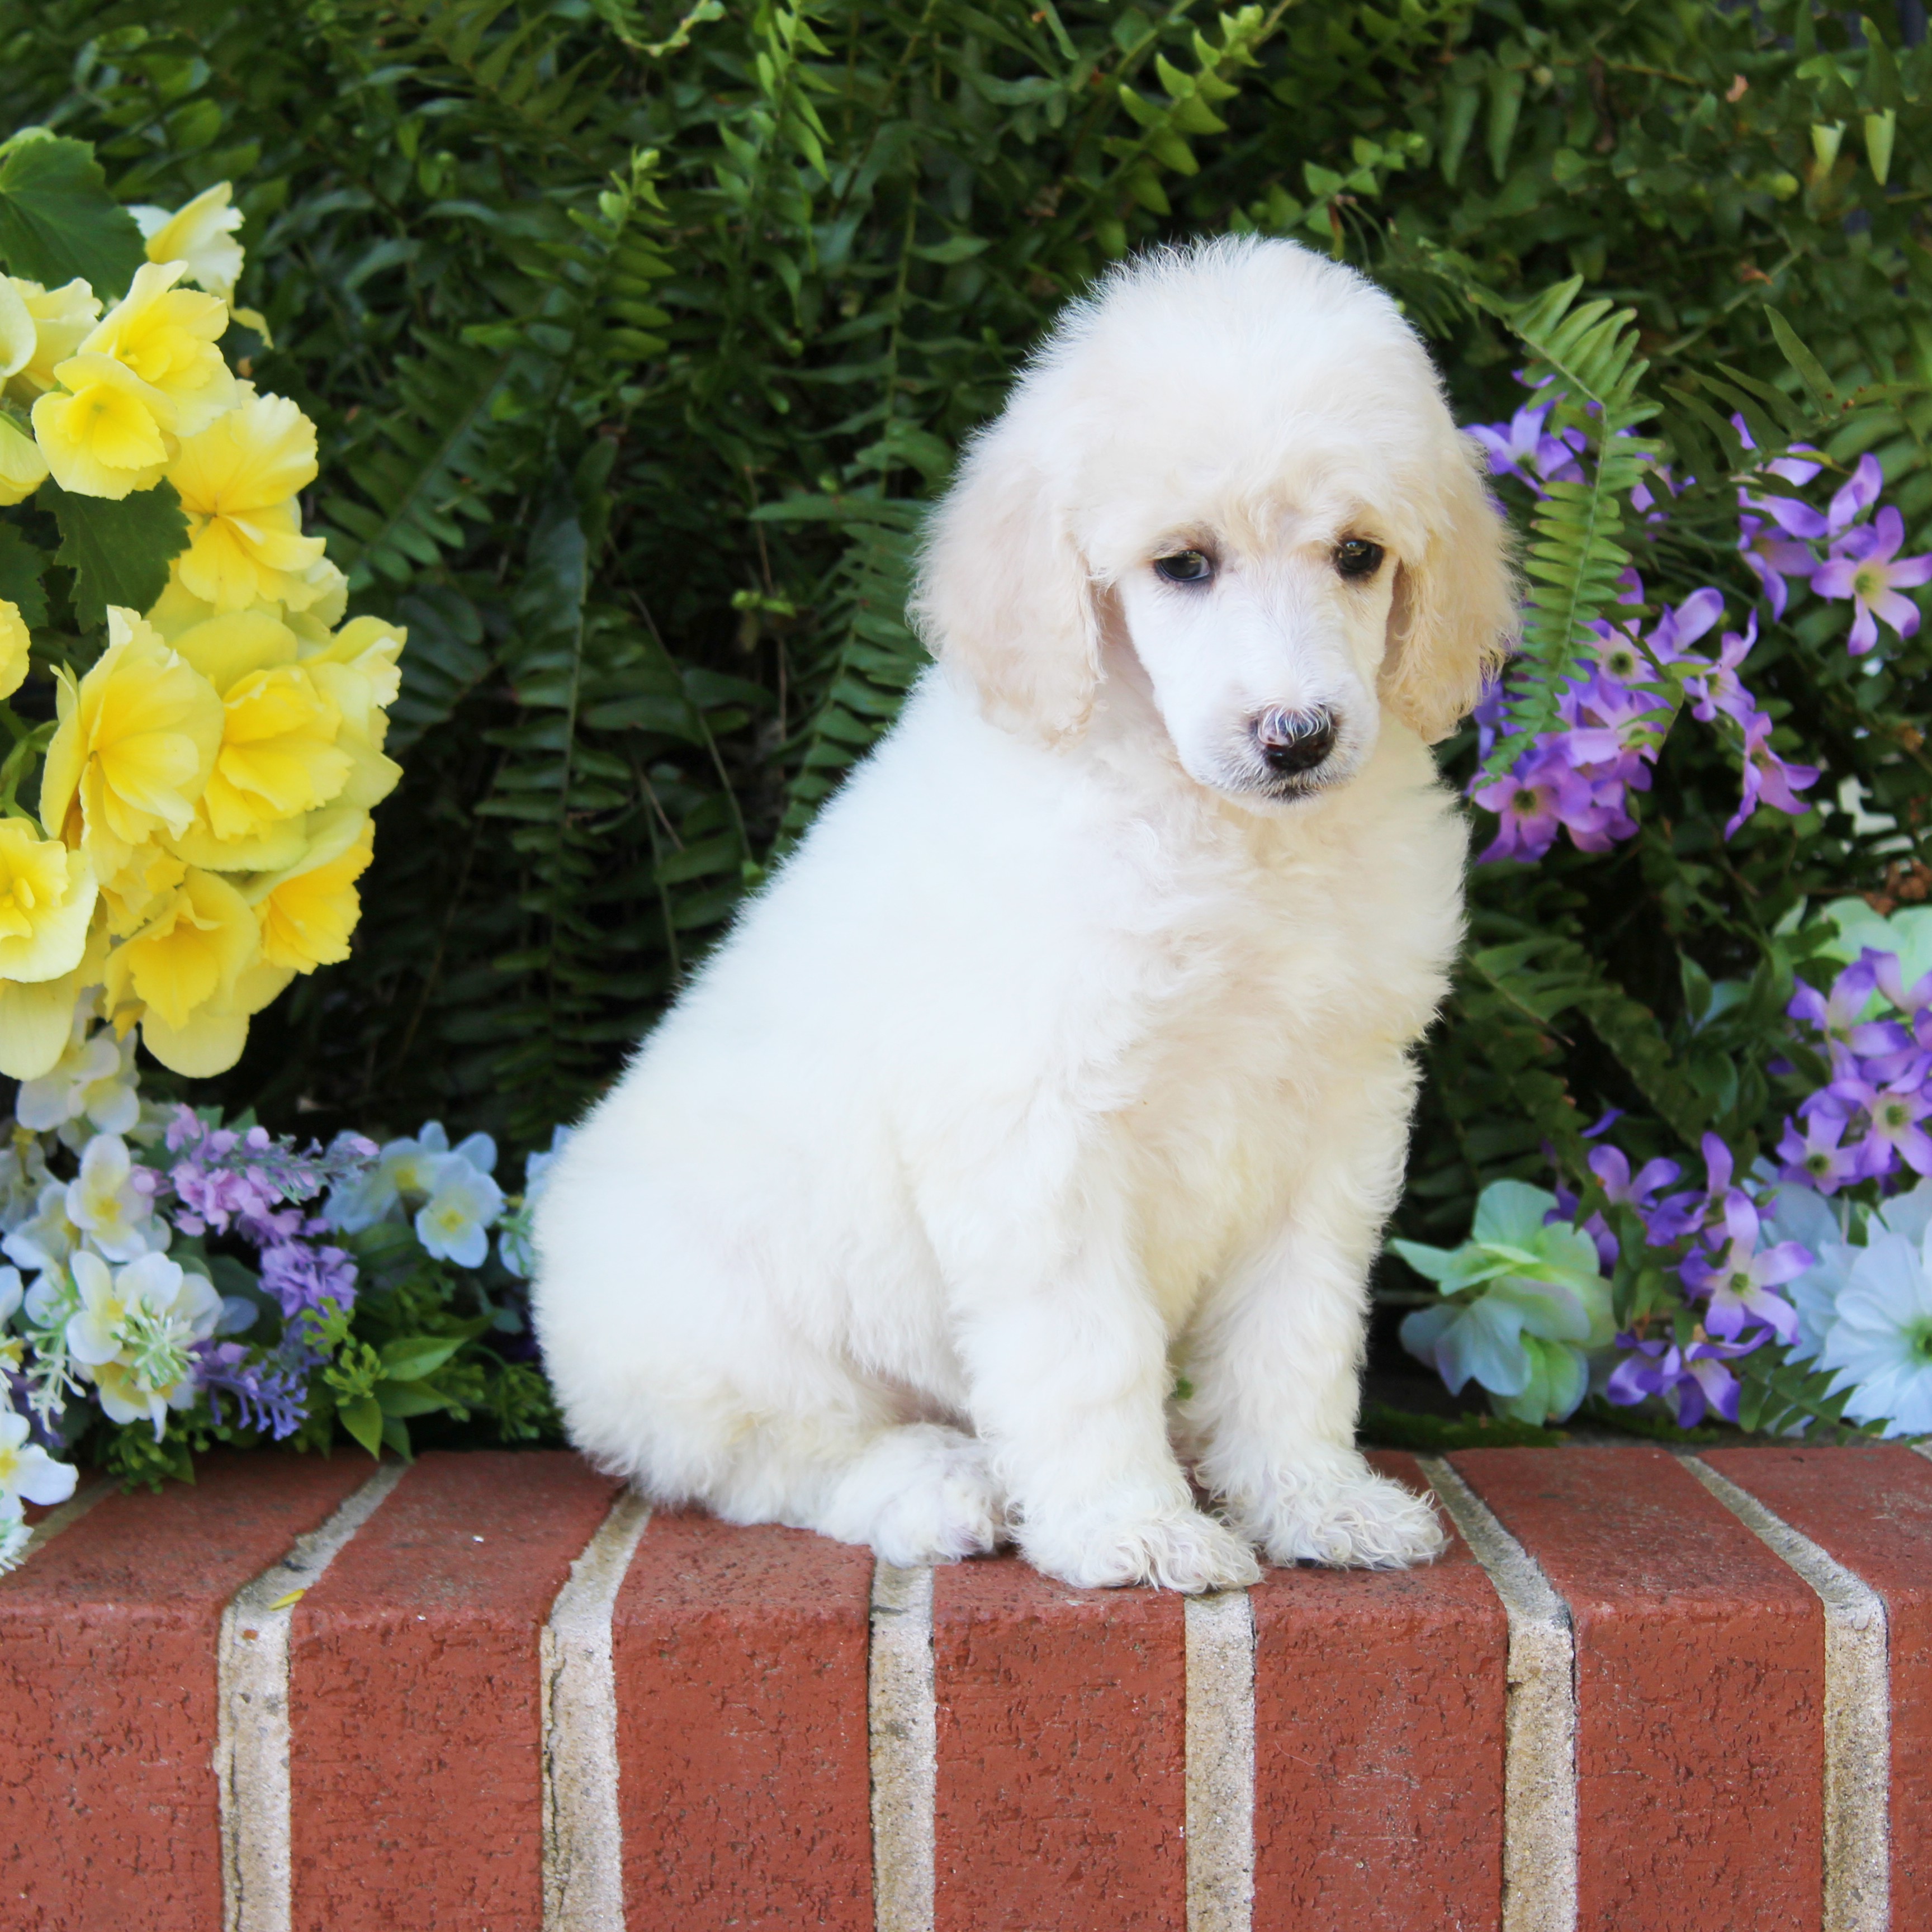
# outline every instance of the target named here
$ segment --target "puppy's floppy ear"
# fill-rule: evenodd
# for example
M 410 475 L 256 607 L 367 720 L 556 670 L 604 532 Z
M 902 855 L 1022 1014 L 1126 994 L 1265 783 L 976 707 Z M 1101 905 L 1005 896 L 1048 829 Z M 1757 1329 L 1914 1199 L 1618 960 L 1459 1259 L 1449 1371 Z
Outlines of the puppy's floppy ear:
M 1400 565 L 1380 687 L 1384 704 L 1429 742 L 1448 736 L 1478 702 L 1485 682 L 1502 667 L 1516 628 L 1515 586 L 1510 562 L 1507 530 L 1484 485 L 1485 459 L 1472 440 L 1457 434 L 1447 460 L 1437 467 L 1434 500 L 1423 508 L 1426 542 L 1420 556 Z
M 985 716 L 1008 728 L 1055 740 L 1076 734 L 1087 722 L 1100 680 L 1100 628 L 1086 562 L 1067 526 L 1051 481 L 1019 442 L 1010 418 L 996 424 L 968 446 L 955 482 L 928 524 L 910 615 L 940 664 L 974 691 Z

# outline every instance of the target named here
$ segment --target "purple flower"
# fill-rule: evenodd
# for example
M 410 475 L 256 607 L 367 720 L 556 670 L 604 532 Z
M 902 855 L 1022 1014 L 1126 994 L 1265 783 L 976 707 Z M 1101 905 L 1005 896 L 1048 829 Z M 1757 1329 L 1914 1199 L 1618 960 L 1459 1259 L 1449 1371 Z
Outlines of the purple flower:
M 1718 624 L 1724 616 L 1724 598 L 1718 590 L 1707 586 L 1685 598 L 1677 608 L 1663 610 L 1646 641 L 1652 658 L 1660 665 L 1678 662 L 1690 654 L 1687 648 Z
M 1812 1266 L 1816 1257 L 1797 1242 L 1784 1242 L 1760 1252 L 1756 1246 L 1762 1228 L 1756 1209 L 1741 1190 L 1732 1189 L 1725 1197 L 1724 1231 L 1728 1241 L 1716 1258 L 1694 1249 L 1679 1267 L 1680 1277 L 1693 1297 L 1708 1297 L 1704 1325 L 1711 1334 L 1726 1341 L 1736 1340 L 1749 1322 L 1761 1323 L 1786 1344 L 1798 1334 L 1796 1310 L 1772 1291 Z
M 1694 1428 L 1709 1409 L 1731 1423 L 1736 1420 L 1741 1387 L 1728 1362 L 1752 1352 L 1767 1337 L 1762 1333 L 1747 1344 L 1724 1343 L 1698 1339 L 1682 1347 L 1673 1341 L 1640 1340 L 1628 1334 L 1618 1336 L 1618 1343 L 1630 1351 L 1612 1370 L 1605 1389 L 1607 1399 L 1622 1406 L 1634 1406 L 1652 1394 L 1664 1397 L 1680 1428 Z
M 1486 761 L 1498 736 L 1508 728 L 1506 689 L 1501 678 L 1496 678 L 1485 686 L 1481 698 L 1472 714 L 1478 728 L 1478 758 Z
M 1834 1080 L 1828 1091 L 1834 1099 L 1864 1114 L 1867 1123 L 1862 1144 L 1865 1178 L 1881 1178 L 1892 1172 L 1899 1159 L 1921 1176 L 1932 1176 L 1932 1138 L 1918 1124 L 1932 1109 L 1932 1098 L 1923 1092 L 1918 1078 L 1910 1076 L 1881 1086 L 1856 1076 Z
M 1820 769 L 1787 762 L 1771 749 L 1769 742 L 1772 724 L 1768 716 L 1760 712 L 1747 728 L 1742 790 L 1739 808 L 1724 828 L 1724 836 L 1729 839 L 1762 802 L 1792 816 L 1803 815 L 1809 804 L 1796 794 L 1816 782 Z
M 207 1393 L 218 1421 L 221 1418 L 218 1394 L 225 1393 L 235 1397 L 240 1426 L 265 1431 L 278 1441 L 292 1434 L 306 1417 L 308 1396 L 305 1376 L 301 1369 L 292 1364 L 248 1361 L 249 1348 L 241 1342 L 232 1341 L 194 1344 L 197 1385 Z
M 1851 598 L 1856 613 L 1847 647 L 1855 656 L 1870 651 L 1878 641 L 1878 620 L 1881 619 L 1903 640 L 1914 635 L 1921 622 L 1916 604 L 1898 592 L 1932 580 L 1932 554 L 1894 561 L 1905 538 L 1904 519 L 1895 507 L 1886 506 L 1870 526 L 1852 532 L 1834 546 L 1831 557 L 1818 568 L 1810 581 L 1815 593 L 1828 598 Z
M 1632 1176 L 1626 1156 L 1615 1146 L 1606 1145 L 1592 1150 L 1588 1164 L 1610 1202 L 1630 1206 L 1640 1216 L 1652 1210 L 1654 1195 L 1680 1178 L 1682 1171 L 1678 1162 L 1661 1158 L 1652 1160 Z
M 1693 714 L 1700 722 L 1712 722 L 1720 711 L 1746 727 L 1760 714 L 1754 700 L 1742 684 L 1736 674 L 1756 641 L 1756 613 L 1750 614 L 1744 633 L 1725 633 L 1721 638 L 1719 658 L 1707 670 L 1684 677 L 1684 689 L 1694 700 Z
M 1805 982 L 1799 982 L 1786 1010 L 1788 1016 L 1801 1021 L 1834 1040 L 1849 1041 L 1851 1030 L 1857 1024 L 1878 983 L 1875 961 L 1880 956 L 1866 949 L 1859 960 L 1846 967 L 1834 981 L 1828 998 Z
M 1804 1133 L 1801 1136 L 1796 1121 L 1787 1120 L 1777 1153 L 1784 1163 L 1780 1178 L 1828 1194 L 1862 1178 L 1863 1161 L 1858 1150 L 1840 1146 L 1848 1120 L 1844 1114 L 1819 1109 L 1810 1114 Z
M 1576 454 L 1588 446 L 1582 432 L 1573 428 L 1546 435 L 1544 429 L 1552 404 L 1530 402 L 1518 410 L 1507 424 L 1474 424 L 1469 432 L 1487 452 L 1492 475 L 1514 476 L 1539 495 L 1545 494 L 1539 480 L 1582 480 Z
M 1532 860 L 1546 854 L 1564 824 L 1587 818 L 1595 805 L 1589 786 L 1574 770 L 1561 744 L 1544 743 L 1524 752 L 1510 773 L 1476 788 L 1472 794 L 1476 801 L 1502 820 L 1497 838 L 1476 861 L 1480 863 L 1504 860 Z
M 286 1240 L 263 1248 L 261 1257 L 261 1280 L 263 1289 L 275 1298 L 286 1319 L 292 1320 L 305 1310 L 320 1308 L 325 1300 L 333 1299 L 339 1307 L 346 1310 L 355 1300 L 357 1279 L 356 1264 L 345 1250 L 335 1246 L 314 1246 L 299 1240 Z
M 1817 566 L 1817 559 L 1809 545 L 1785 536 L 1774 520 L 1751 514 L 1750 508 L 1742 508 L 1740 513 L 1738 550 L 1762 586 L 1774 619 L 1782 619 L 1787 608 L 1789 578 L 1808 579 Z M 1744 492 L 1739 491 L 1740 506 L 1765 507 Z

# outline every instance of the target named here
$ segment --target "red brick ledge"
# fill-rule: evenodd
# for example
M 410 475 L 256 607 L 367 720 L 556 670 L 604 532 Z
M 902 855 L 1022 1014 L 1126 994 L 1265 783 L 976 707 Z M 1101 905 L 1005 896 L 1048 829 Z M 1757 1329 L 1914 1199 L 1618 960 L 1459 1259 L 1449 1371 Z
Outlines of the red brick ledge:
M 1892 1448 L 1732 1449 L 1682 1460 L 1648 1448 L 1485 1450 L 1382 1466 L 1438 1494 L 1457 1531 L 1444 1562 L 1408 1574 L 1275 1572 L 1252 1592 L 1208 1599 L 1066 1589 L 1010 1558 L 908 1572 L 803 1533 L 657 1517 L 567 1454 L 431 1455 L 409 1469 L 277 1456 L 211 1458 L 196 1486 L 130 1497 L 94 1491 L 51 1516 L 0 1599 L 0 1927 L 250 1932 L 610 1932 L 613 1928 L 833 1928 L 875 1932 L 1421 1932 L 1421 1928 L 1924 1928 L 1932 1911 L 1932 1465 Z

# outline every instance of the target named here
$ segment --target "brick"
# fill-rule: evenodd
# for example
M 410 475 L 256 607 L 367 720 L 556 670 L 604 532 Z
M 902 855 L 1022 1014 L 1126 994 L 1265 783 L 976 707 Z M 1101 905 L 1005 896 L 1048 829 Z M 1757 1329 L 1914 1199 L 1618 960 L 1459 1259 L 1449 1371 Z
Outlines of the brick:
M 1658 1449 L 1575 1448 L 1462 1451 L 1449 1460 L 1538 1563 L 1570 1606 L 1576 1632 L 1579 1927 L 1586 1932 L 1679 1924 L 1780 1932 L 1820 1925 L 1822 1892 L 1823 1626 L 1814 1594 L 1671 1456 Z
M 1152 1589 L 1077 1590 L 1043 1577 L 1009 1556 L 942 1568 L 934 1574 L 934 1632 L 938 1746 L 934 1932 L 1167 1932 L 1186 1923 L 1185 1789 L 1185 1642 L 1183 1599 Z
M 368 1474 L 360 1459 L 215 1453 L 200 1460 L 194 1485 L 168 1484 L 160 1493 L 110 1494 L 0 1582 L 0 1924 L 58 1932 L 111 1925 L 133 1932 L 202 1932 L 223 1922 L 219 1792 L 212 1760 L 218 1724 L 218 1640 L 222 1606 L 236 1589 L 325 1520 Z
M 539 1631 L 573 1562 L 598 1529 L 619 1486 L 566 1452 L 481 1452 L 425 1455 L 296 1607 L 289 1637 L 292 1924 L 302 1932 L 389 1932 L 396 1927 L 434 1927 L 436 1932 L 522 1932 L 542 1922 Z
M 1892 1923 L 1902 1928 L 1932 1924 L 1932 1464 L 1902 1447 L 1756 1448 L 1705 1451 L 1702 1459 L 1876 1591 L 1885 1604 L 1890 1695 L 1890 1885 Z
M 1498 1927 L 1502 1911 L 1508 1617 L 1484 1570 L 1445 1518 L 1451 1549 L 1436 1565 L 1400 1572 L 1273 1570 L 1251 1594 L 1256 1629 L 1255 1932 L 1413 1932 Z M 1420 1491 L 1428 1487 L 1412 1456 L 1386 1454 L 1370 1459 L 1382 1472 Z
M 654 1516 L 615 1602 L 612 1626 L 626 1922 L 632 1932 L 692 1932 L 713 1927 L 778 1932 L 806 1927 L 871 1932 L 872 1915 L 867 1692 L 872 1552 L 802 1532 L 772 1526 L 735 1528 L 695 1514 Z

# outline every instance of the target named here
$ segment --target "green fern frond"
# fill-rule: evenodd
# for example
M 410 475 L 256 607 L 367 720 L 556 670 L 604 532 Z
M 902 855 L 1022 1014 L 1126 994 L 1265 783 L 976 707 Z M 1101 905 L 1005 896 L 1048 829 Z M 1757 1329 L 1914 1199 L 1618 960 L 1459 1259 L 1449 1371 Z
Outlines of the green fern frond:
M 1520 650 L 1535 674 L 1511 680 L 1510 729 L 1492 755 L 1496 769 L 1505 768 L 1520 747 L 1510 739 L 1555 729 L 1562 686 L 1579 668 L 1592 624 L 1616 603 L 1631 554 L 1622 541 L 1624 502 L 1659 452 L 1657 443 L 1636 433 L 1658 410 L 1640 388 L 1648 364 L 1638 357 L 1634 313 L 1599 298 L 1578 303 L 1582 278 L 1576 277 L 1524 303 L 1508 302 L 1475 280 L 1463 279 L 1461 291 L 1472 304 L 1499 317 L 1530 351 L 1532 387 L 1549 385 L 1554 402 L 1548 424 L 1552 433 L 1580 432 L 1587 447 L 1582 454 L 1582 481 L 1552 481 L 1534 512 L 1522 567 L 1532 587 Z
M 802 726 L 782 749 L 787 771 L 783 811 L 771 857 L 782 857 L 797 841 L 826 796 L 893 721 L 911 684 L 930 660 L 904 621 L 922 506 L 914 501 L 856 496 L 790 499 L 759 508 L 754 518 L 766 524 L 833 524 L 845 536 L 845 548 L 831 573 L 822 604 L 821 645 L 805 669 L 805 688 L 816 695 Z

